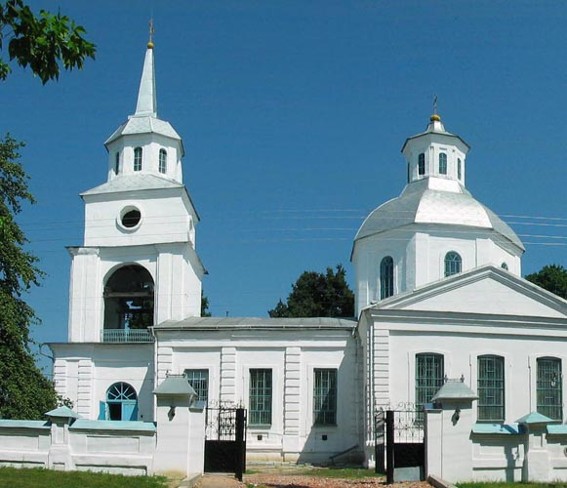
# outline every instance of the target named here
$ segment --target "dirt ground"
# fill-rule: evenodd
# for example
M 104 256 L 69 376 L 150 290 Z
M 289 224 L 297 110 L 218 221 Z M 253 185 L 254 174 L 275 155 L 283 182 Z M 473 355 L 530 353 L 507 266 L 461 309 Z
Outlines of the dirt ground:
M 387 486 L 384 477 L 356 479 L 349 479 L 327 478 L 317 476 L 288 474 L 252 474 L 244 476 L 244 480 L 243 487 L 250 486 L 254 486 L 270 488 L 366 488 L 383 487 Z M 427 482 L 407 482 L 388 485 L 393 488 L 432 488 Z

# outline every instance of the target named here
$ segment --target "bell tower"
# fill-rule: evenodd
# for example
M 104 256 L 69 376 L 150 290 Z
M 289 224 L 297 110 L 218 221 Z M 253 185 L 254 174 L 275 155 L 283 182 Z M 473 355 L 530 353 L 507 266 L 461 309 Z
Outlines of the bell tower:
M 81 194 L 85 207 L 85 229 L 83 246 L 68 248 L 72 258 L 69 307 L 69 342 L 149 342 L 151 338 L 146 327 L 168 320 L 181 320 L 187 316 L 200 316 L 201 280 L 206 272 L 197 254 L 195 244 L 198 215 L 183 181 L 182 164 L 184 149 L 182 140 L 170 123 L 158 118 L 154 58 L 154 45 L 151 38 L 147 45 L 135 111 L 105 141 L 108 157 L 106 182 Z

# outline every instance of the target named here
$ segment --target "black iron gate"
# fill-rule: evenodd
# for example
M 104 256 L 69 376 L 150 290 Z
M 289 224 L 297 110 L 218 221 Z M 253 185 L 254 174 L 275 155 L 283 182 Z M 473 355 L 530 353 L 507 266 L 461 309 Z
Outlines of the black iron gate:
M 235 477 L 241 481 L 246 467 L 246 410 L 241 407 L 221 405 L 206 407 L 206 427 L 204 472 L 220 472 L 235 473 Z
M 399 404 L 396 410 L 381 410 L 377 412 L 375 419 L 375 444 L 376 472 L 386 473 L 388 483 L 416 478 L 423 479 L 424 475 L 425 456 L 424 433 L 424 413 L 422 408 L 418 408 L 413 404 Z

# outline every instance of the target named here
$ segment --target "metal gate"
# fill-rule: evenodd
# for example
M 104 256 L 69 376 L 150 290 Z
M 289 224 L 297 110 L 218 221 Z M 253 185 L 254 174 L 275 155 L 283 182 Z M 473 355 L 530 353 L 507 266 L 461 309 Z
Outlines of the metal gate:
M 382 473 L 386 473 L 388 483 L 411 480 L 424 479 L 425 452 L 424 439 L 424 413 L 422 408 L 417 408 L 415 404 L 405 403 L 398 405 L 397 410 L 378 411 L 375 418 L 375 437 L 376 471 Z
M 206 427 L 204 472 L 220 472 L 235 473 L 235 477 L 240 481 L 246 468 L 246 409 L 232 405 L 220 404 L 216 406 L 209 406 L 206 410 Z

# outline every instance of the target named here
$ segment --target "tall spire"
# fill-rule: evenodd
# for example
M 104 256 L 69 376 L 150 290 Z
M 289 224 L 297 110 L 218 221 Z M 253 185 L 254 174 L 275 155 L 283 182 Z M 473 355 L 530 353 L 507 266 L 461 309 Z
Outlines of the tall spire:
M 150 31 L 144 63 L 139 89 L 135 116 L 150 116 L 157 117 L 157 107 L 153 51 L 153 34 L 154 30 L 153 23 L 153 19 L 150 22 Z

